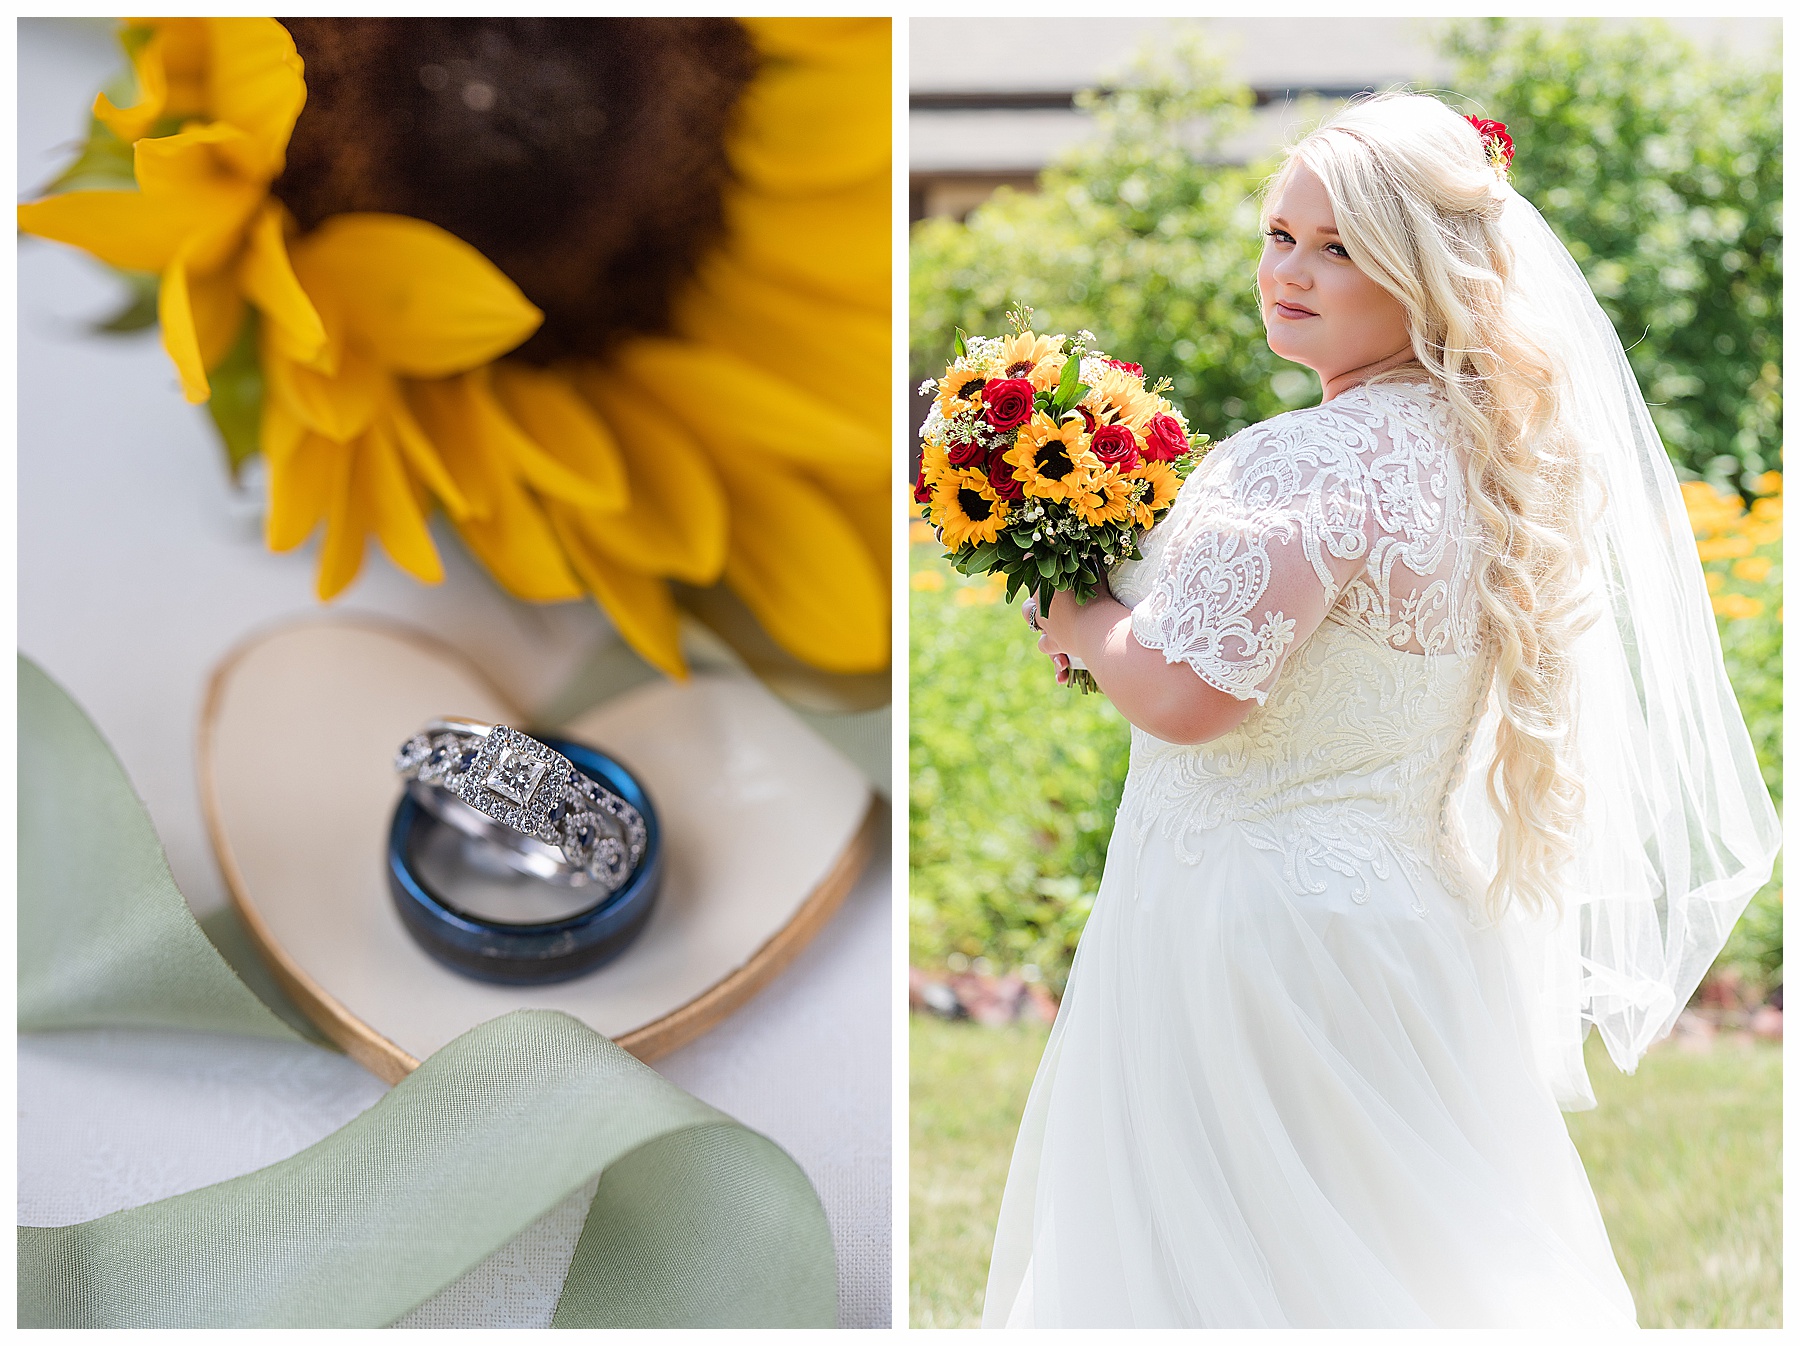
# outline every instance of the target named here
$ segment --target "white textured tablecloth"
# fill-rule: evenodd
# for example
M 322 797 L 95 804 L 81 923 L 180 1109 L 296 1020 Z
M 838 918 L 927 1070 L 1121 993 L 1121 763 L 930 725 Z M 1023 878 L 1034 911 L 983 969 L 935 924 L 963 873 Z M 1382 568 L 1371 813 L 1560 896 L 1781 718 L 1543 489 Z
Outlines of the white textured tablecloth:
M 226 901 L 199 814 L 193 741 L 207 673 L 222 655 L 258 627 L 318 608 L 312 592 L 315 550 L 273 556 L 260 545 L 260 488 L 233 489 L 205 412 L 185 404 L 155 334 L 101 339 L 85 329 L 117 304 L 120 287 L 95 263 L 61 246 L 25 239 L 19 247 L 19 644 L 96 719 L 148 807 L 180 887 L 199 915 Z M 37 1035 L 21 1039 L 19 1062 L 19 1221 L 66 1224 L 201 1186 L 271 1163 L 319 1139 L 380 1098 L 385 1086 L 350 1061 L 311 1048 L 202 1034 L 116 1032 Z M 886 845 L 833 921 L 777 981 L 718 1029 L 655 1064 L 672 1081 L 774 1139 L 800 1162 L 822 1197 L 837 1243 L 842 1324 L 885 1327 L 891 1320 L 891 877 Z M 338 606 L 433 628 L 464 648 L 517 704 L 540 705 L 610 631 L 590 605 L 526 606 L 504 597 L 445 532 L 438 532 L 447 578 L 429 589 L 396 572 L 372 543 L 364 573 Z M 95 91 L 120 65 L 108 24 L 82 20 L 22 20 L 19 30 L 19 194 L 26 200 L 67 161 Z M 586 1206 L 578 1196 L 492 1260 L 409 1317 L 408 1325 L 546 1324 Z

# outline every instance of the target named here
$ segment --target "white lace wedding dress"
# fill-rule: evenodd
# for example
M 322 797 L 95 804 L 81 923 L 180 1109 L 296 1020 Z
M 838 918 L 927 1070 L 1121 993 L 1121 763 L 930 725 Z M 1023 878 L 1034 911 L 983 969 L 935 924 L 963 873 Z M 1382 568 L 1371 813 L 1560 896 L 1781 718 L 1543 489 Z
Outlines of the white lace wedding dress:
M 1532 1056 L 1526 995 L 1500 934 L 1474 917 L 1480 885 L 1446 810 L 1488 684 L 1471 575 L 1481 547 L 1446 404 L 1428 383 L 1381 383 L 1252 427 L 1220 445 L 1198 468 L 1143 551 L 1113 578 L 1137 639 L 1257 707 L 1233 732 L 1195 747 L 1172 746 L 1133 728 L 1130 766 L 1103 879 L 1021 1126 L 996 1237 L 984 1316 L 987 1326 L 1631 1326 L 1635 1314 L 1575 1148 Z

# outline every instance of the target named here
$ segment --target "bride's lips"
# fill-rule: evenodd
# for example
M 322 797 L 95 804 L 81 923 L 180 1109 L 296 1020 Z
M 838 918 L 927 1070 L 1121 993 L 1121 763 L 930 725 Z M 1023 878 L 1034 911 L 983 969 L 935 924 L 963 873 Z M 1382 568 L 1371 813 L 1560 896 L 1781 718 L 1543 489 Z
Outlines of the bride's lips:
M 1318 316 L 1315 312 L 1302 306 L 1291 304 L 1281 301 L 1274 301 L 1273 307 L 1278 316 L 1295 319 Z

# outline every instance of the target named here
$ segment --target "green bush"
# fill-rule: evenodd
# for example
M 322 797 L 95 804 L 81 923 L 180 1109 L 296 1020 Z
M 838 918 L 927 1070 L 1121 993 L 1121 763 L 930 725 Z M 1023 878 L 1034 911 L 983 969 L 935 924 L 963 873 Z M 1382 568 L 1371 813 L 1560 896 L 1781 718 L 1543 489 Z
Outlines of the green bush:
M 1782 135 L 1780 70 L 1774 58 L 1757 70 L 1711 57 L 1658 21 L 1606 26 L 1589 20 L 1554 27 L 1530 20 L 1482 20 L 1452 26 L 1446 46 L 1458 64 L 1452 87 L 1469 100 L 1468 111 L 1506 121 L 1517 146 L 1512 179 L 1565 241 L 1619 332 L 1672 458 L 1694 475 L 1754 496 L 1760 474 L 1781 466 Z
M 1035 967 L 1058 994 L 1097 887 L 1128 758 L 1129 727 L 1107 699 L 1060 688 L 1016 606 L 999 602 L 997 586 L 953 573 L 933 544 L 914 546 L 911 612 L 911 957 L 916 964 L 940 968 L 955 958 L 986 958 L 1004 969 Z

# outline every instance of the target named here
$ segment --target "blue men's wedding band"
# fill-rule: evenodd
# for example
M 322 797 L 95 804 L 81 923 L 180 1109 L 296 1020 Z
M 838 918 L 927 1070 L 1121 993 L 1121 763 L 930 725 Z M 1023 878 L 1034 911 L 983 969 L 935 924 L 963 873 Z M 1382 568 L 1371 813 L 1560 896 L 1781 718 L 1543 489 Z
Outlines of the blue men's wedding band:
M 566 980 L 592 970 L 622 952 L 640 932 L 653 907 L 662 877 L 660 835 L 655 812 L 643 787 L 622 765 L 595 749 L 562 738 L 529 738 L 548 753 L 534 754 L 552 766 L 565 760 L 579 778 L 573 788 L 590 800 L 607 800 L 606 806 L 633 825 L 625 834 L 635 855 L 616 887 L 606 877 L 591 881 L 597 892 L 594 904 L 566 918 L 540 923 L 506 923 L 462 911 L 426 881 L 414 859 L 423 828 L 447 824 L 472 833 L 466 819 L 445 818 L 445 810 L 424 807 L 416 778 L 396 806 L 389 834 L 387 869 L 390 892 L 408 932 L 433 958 L 476 979 L 506 984 L 538 984 Z M 533 789 L 521 788 L 513 793 L 526 795 L 519 806 L 535 817 Z M 484 780 L 506 767 L 504 754 L 492 768 L 483 755 Z M 524 872 L 538 872 L 530 865 L 509 857 L 509 863 Z M 465 722 L 448 721 L 443 723 L 461 731 Z M 555 780 L 542 780 L 544 788 L 555 787 Z M 479 797 L 473 811 L 482 817 Z M 507 729 L 520 740 L 529 737 Z

